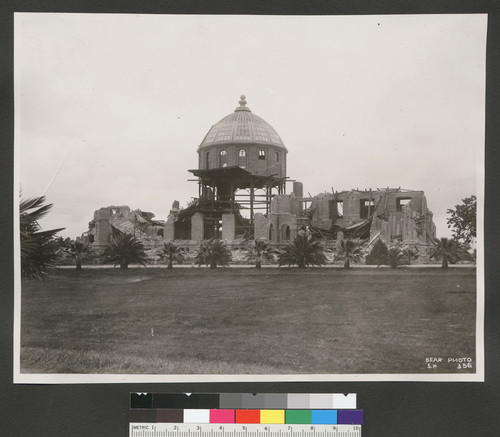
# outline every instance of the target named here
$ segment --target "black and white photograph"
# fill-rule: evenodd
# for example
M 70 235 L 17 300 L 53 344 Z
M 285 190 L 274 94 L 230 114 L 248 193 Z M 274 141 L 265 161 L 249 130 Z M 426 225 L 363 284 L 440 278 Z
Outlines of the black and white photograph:
M 209 381 L 403 381 L 484 382 L 484 175 L 487 14 L 299 16 L 86 14 L 80 13 L 16 13 L 14 19 L 14 218 L 15 224 L 14 383 L 204 382 Z

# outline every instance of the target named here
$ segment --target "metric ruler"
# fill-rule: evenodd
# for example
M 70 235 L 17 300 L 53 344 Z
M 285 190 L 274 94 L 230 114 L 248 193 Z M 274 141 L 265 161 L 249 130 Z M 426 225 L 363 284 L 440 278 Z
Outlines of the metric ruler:
M 129 423 L 129 437 L 361 437 L 361 425 L 348 425 L 344 424 L 332 425 L 307 425 L 295 424 L 291 425 L 281 424 L 207 424 L 185 423 Z

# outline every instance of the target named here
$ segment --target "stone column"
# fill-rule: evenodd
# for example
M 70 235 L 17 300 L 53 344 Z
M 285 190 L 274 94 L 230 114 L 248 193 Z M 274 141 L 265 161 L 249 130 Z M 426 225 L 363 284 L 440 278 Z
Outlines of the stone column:
M 234 241 L 235 239 L 235 215 L 231 213 L 225 213 L 223 214 L 222 215 L 222 239 L 225 240 L 230 243 Z
M 110 223 L 110 219 L 111 217 L 109 208 L 102 208 L 94 212 L 95 230 L 95 243 L 99 245 L 106 245 L 110 243 L 112 230 Z
M 171 241 L 175 239 L 175 227 L 174 216 L 173 214 L 169 214 L 167 221 L 164 228 L 164 240 L 167 241 Z
M 191 221 L 191 240 L 200 241 L 204 240 L 204 217 L 202 213 L 197 212 L 192 216 Z
M 303 196 L 303 184 L 300 182 L 297 181 L 293 182 L 293 192 L 297 198 L 302 198 Z
M 261 213 L 256 213 L 254 217 L 254 237 L 256 240 L 259 239 L 263 239 L 268 240 L 269 238 L 269 232 L 268 219 Z

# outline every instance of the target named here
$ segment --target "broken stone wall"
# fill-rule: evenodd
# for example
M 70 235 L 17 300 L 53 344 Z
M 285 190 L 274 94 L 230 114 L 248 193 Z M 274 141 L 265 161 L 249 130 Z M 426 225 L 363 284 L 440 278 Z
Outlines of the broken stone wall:
M 311 226 L 328 231 L 334 227 L 346 228 L 371 218 L 370 239 L 381 238 L 387 243 L 395 241 L 401 241 L 418 244 L 429 244 L 431 239 L 435 236 L 435 226 L 432 220 L 432 213 L 427 210 L 427 203 L 423 191 L 392 189 L 384 190 L 355 190 L 331 193 L 320 193 L 312 199 L 312 211 Z
M 312 215 L 311 224 L 316 227 L 322 229 L 331 229 L 333 223 L 338 217 L 336 204 L 335 195 L 330 193 L 322 193 L 315 196 L 312 200 L 311 205 Z
M 271 220 L 262 213 L 256 213 L 254 216 L 254 238 L 257 239 L 267 239 L 265 240 L 271 239 L 269 229 L 271 222 Z
M 108 245 L 112 239 L 112 227 L 111 222 L 115 217 L 119 216 L 127 219 L 130 214 L 130 208 L 127 206 L 111 206 L 105 207 L 99 209 L 94 212 L 94 216 L 93 223 L 95 227 L 94 230 L 94 245 Z
M 271 203 L 271 209 L 269 226 L 268 231 L 269 240 L 276 243 L 281 243 L 291 241 L 297 236 L 297 216 L 299 216 L 301 212 L 301 199 L 297 197 L 294 193 L 289 194 L 273 196 Z

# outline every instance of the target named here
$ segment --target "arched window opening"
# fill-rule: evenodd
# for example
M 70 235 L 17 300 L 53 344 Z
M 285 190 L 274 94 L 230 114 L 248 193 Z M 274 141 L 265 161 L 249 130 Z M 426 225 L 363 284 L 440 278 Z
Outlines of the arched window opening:
M 258 154 L 258 159 L 261 160 L 265 160 L 266 158 L 266 154 L 265 150 L 261 149 L 259 149 Z
M 279 163 L 280 161 L 280 153 L 278 152 L 275 153 L 276 158 L 276 162 Z
M 246 168 L 247 164 L 247 157 L 246 150 L 244 149 L 240 149 L 238 153 L 238 166 L 244 169 Z
M 210 152 L 207 151 L 205 155 L 205 168 L 208 169 L 210 168 L 209 161 Z
M 273 241 L 274 237 L 274 229 L 273 224 L 270 224 L 269 231 L 269 241 Z
M 283 225 L 281 231 L 282 241 L 289 241 L 290 239 L 290 227 L 287 225 Z
M 227 167 L 227 150 L 224 149 L 219 152 L 219 167 Z

